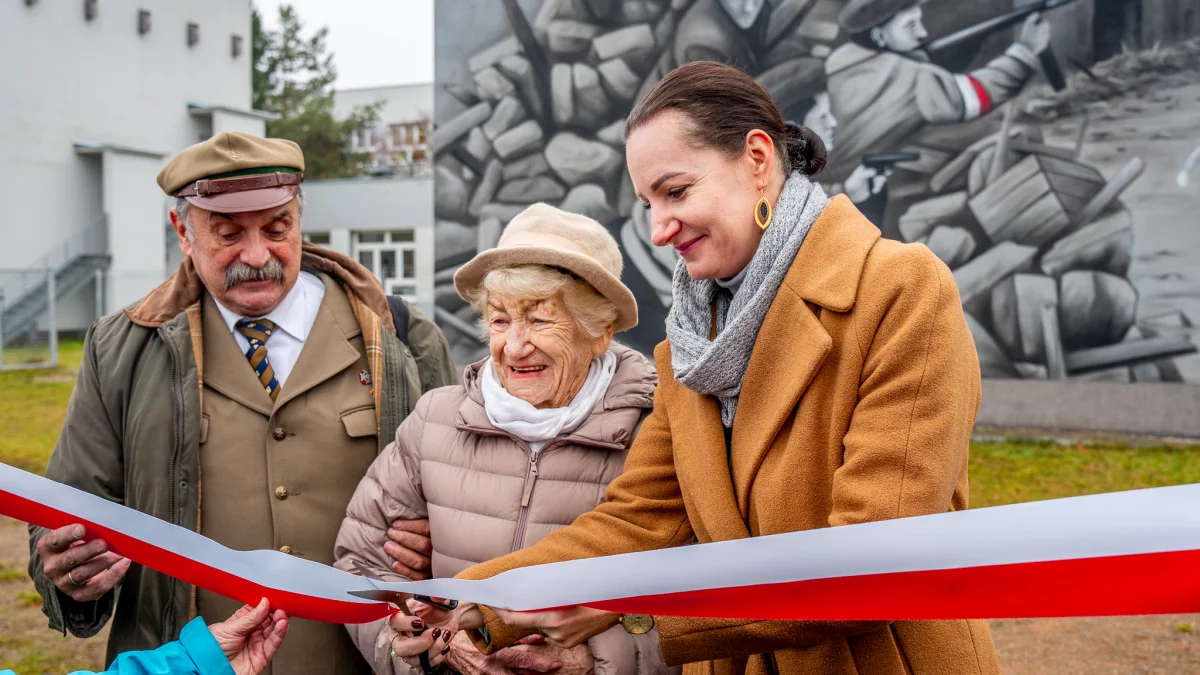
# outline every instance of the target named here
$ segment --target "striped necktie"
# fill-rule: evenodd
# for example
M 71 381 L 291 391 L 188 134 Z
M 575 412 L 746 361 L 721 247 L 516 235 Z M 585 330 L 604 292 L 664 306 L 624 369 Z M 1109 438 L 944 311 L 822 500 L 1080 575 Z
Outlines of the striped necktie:
M 279 385 L 273 369 L 268 360 L 266 343 L 277 326 L 272 321 L 265 319 L 244 319 L 237 322 L 236 328 L 249 341 L 249 348 L 246 352 L 246 356 L 268 395 L 274 401 L 278 395 Z

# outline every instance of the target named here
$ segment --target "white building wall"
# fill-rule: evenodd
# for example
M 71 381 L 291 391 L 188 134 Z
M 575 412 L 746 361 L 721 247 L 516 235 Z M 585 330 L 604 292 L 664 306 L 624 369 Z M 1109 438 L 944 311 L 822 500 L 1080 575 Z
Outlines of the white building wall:
M 432 317 L 434 303 L 433 202 L 432 178 L 401 178 L 397 179 L 357 178 L 347 179 L 304 181 L 305 204 L 302 225 L 303 232 L 329 234 L 329 242 L 321 245 L 351 256 L 356 256 L 354 239 L 355 233 L 406 230 L 413 230 L 416 251 L 415 268 L 417 306 Z
M 124 209 L 119 222 L 112 223 L 120 251 L 111 275 L 124 281 L 114 284 L 109 296 L 118 302 L 139 296 L 164 278 L 164 228 L 168 202 L 154 184 L 154 175 L 167 157 L 207 136 L 214 127 L 248 124 L 216 113 L 208 117 L 189 114 L 188 103 L 243 109 L 251 107 L 250 0 L 173 0 L 165 3 L 140 0 L 100 0 L 96 18 L 86 21 L 82 1 L 40 0 L 31 6 L 15 1 L 0 3 L 0 63 L 8 64 L 0 75 L 0 199 L 7 205 L 0 221 L 0 269 L 26 267 L 103 215 L 105 205 Z M 82 156 L 74 147 L 75 140 L 157 153 L 160 157 L 114 158 L 107 151 Z M 90 304 L 70 299 L 63 304 L 62 328 L 81 328 L 92 320 Z M 139 36 L 137 19 L 140 8 L 152 11 L 150 32 Z M 187 44 L 187 23 L 199 24 L 199 44 Z M 231 36 L 243 36 L 241 55 L 232 57 Z M 129 200 L 154 198 L 154 204 L 132 204 Z
M 212 114 L 212 126 L 214 135 L 225 131 L 238 132 L 261 136 L 265 136 L 265 120 L 259 117 L 250 116 L 236 112 L 223 110 L 214 110 Z
M 108 234 L 112 263 L 107 278 L 106 306 L 112 311 L 131 304 L 164 279 L 165 229 L 157 225 L 163 217 L 163 195 L 154 180 L 161 164 L 161 158 L 110 151 L 103 154 L 104 185 L 103 208 L 108 217 Z

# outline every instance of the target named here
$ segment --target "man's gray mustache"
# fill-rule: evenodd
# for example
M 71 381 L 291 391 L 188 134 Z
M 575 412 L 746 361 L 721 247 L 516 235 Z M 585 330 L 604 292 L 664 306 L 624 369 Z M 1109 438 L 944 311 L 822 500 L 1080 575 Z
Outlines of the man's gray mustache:
M 238 284 L 249 281 L 276 281 L 282 283 L 284 279 L 284 269 L 281 263 L 275 258 L 270 258 L 266 264 L 260 268 L 241 262 L 235 262 L 226 269 L 226 290 Z

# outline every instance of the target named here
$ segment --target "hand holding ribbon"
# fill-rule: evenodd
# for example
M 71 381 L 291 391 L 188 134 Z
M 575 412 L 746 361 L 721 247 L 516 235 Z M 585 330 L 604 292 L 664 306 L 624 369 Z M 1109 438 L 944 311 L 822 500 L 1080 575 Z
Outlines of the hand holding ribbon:
M 131 561 L 109 550 L 108 544 L 102 539 L 85 540 L 86 530 L 83 525 L 76 523 L 59 528 L 44 535 L 36 545 L 43 562 L 43 571 L 59 590 L 78 602 L 90 602 L 99 599 L 115 587 L 129 569 Z
M 545 636 L 550 643 L 565 648 L 572 648 L 616 625 L 620 619 L 617 613 L 581 606 L 537 612 L 522 612 L 499 609 L 493 609 L 505 623 L 515 628 L 532 629 Z
M 224 622 L 209 625 L 209 631 L 228 660 L 235 675 L 256 675 L 264 670 L 280 647 L 288 630 L 289 622 L 286 613 L 281 610 L 273 610 L 268 600 L 264 597 L 256 606 L 245 605 Z

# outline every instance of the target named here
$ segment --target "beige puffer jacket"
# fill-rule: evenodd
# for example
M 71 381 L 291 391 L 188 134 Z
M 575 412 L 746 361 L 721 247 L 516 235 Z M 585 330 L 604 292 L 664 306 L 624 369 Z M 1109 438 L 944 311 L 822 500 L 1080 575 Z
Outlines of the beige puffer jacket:
M 336 567 L 354 573 L 354 560 L 390 569 L 391 560 L 384 551 L 389 524 L 396 519 L 429 518 L 432 543 L 432 570 L 434 577 L 451 577 L 467 567 L 533 544 L 603 502 L 607 484 L 621 473 L 629 446 L 652 405 L 658 375 L 648 359 L 632 349 L 613 344 L 618 364 L 608 392 L 580 427 L 566 437 L 552 441 L 534 456 L 526 443 L 491 425 L 485 411 L 478 377 L 483 361 L 465 369 L 463 385 L 434 389 L 420 399 L 412 415 L 397 429 L 396 436 L 371 466 L 351 500 L 336 541 Z M 597 675 L 661 675 L 678 670 L 665 668 L 659 651 L 657 631 L 634 637 L 618 626 L 589 640 Z M 361 652 L 379 675 L 410 674 L 406 664 L 389 656 L 390 629 L 381 621 L 347 627 Z

